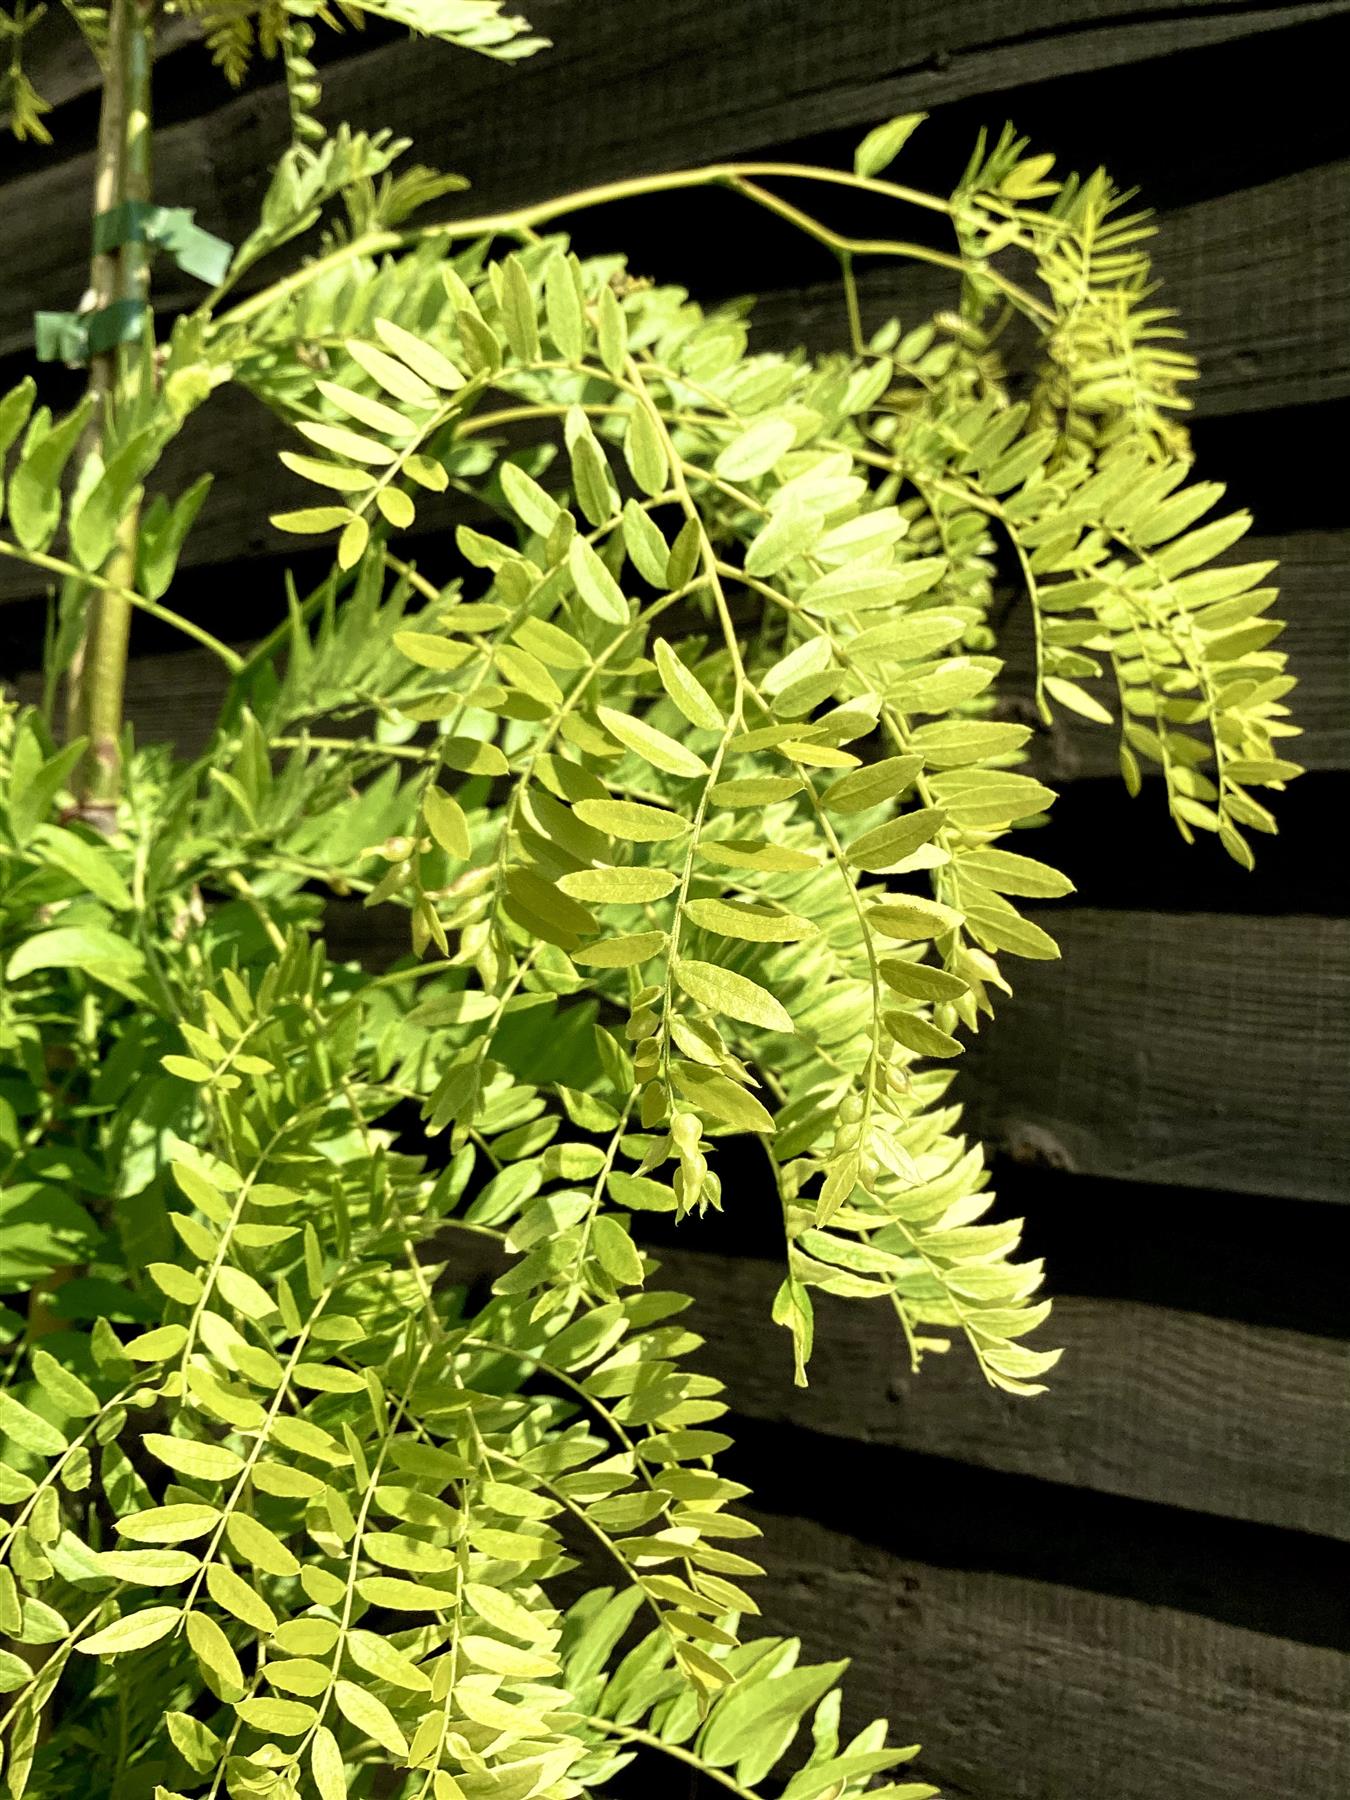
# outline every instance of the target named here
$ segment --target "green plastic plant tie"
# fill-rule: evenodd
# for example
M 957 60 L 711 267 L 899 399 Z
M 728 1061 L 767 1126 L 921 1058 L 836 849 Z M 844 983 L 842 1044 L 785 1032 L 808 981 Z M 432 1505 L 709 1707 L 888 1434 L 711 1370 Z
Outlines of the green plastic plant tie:
M 195 225 L 192 208 L 160 206 L 130 199 L 96 216 L 93 222 L 93 251 L 108 254 L 128 243 L 143 243 L 166 251 L 185 273 L 213 286 L 223 278 L 234 255 L 233 245 Z M 79 364 L 139 335 L 146 307 L 142 299 L 121 299 L 87 315 L 73 312 L 39 312 L 34 316 L 37 360 Z
M 140 335 L 147 310 L 145 301 L 133 298 L 118 300 L 101 309 L 87 313 L 48 311 L 36 313 L 34 317 L 36 354 L 40 362 L 60 361 L 70 364 L 84 364 L 94 355 L 105 353 L 121 343 L 135 341 Z
M 212 286 L 224 277 L 233 255 L 233 245 L 196 225 L 191 207 L 167 207 L 130 199 L 96 216 L 93 222 L 93 247 L 96 253 L 108 253 L 126 243 L 143 242 L 168 252 L 182 271 Z

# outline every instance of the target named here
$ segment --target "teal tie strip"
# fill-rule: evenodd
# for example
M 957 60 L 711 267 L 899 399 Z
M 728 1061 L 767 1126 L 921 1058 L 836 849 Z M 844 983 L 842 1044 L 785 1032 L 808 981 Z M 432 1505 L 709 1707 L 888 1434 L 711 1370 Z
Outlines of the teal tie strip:
M 141 243 L 166 252 L 184 273 L 213 286 L 224 278 L 234 253 L 232 245 L 195 224 L 192 208 L 159 206 L 140 201 L 127 201 L 97 216 L 93 222 L 93 250 L 100 254 L 110 253 L 127 243 Z M 139 337 L 148 308 L 140 299 L 121 299 L 90 313 L 46 311 L 34 315 L 37 360 L 79 364 Z

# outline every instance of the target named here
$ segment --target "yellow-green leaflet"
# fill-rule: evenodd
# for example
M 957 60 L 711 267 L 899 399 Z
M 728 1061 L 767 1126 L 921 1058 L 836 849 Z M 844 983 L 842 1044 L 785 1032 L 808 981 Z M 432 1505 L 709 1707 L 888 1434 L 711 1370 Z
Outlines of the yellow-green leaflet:
M 687 916 L 704 929 L 753 942 L 793 942 L 813 935 L 817 928 L 809 921 L 787 912 L 779 912 L 739 902 L 728 902 L 715 899 L 702 899 L 689 902 L 686 908 Z
M 662 493 L 666 485 L 668 474 L 666 450 L 660 431 L 645 407 L 637 404 L 632 410 L 624 440 L 625 458 L 636 482 L 645 494 L 653 497 Z
M 238 1475 L 244 1468 L 243 1459 L 233 1450 L 223 1445 L 152 1433 L 143 1437 L 144 1446 L 151 1454 L 174 1470 L 185 1475 L 209 1481 L 222 1481 Z
M 901 1044 L 919 1056 L 946 1058 L 960 1054 L 963 1047 L 957 1040 L 918 1015 L 893 1009 L 884 1015 L 884 1023 L 889 1033 Z
M 237 1509 L 227 1517 L 226 1537 L 232 1549 L 241 1560 L 261 1572 L 275 1576 L 291 1576 L 299 1573 L 299 1563 L 291 1550 L 266 1525 Z
M 906 997 L 920 1000 L 949 1001 L 959 998 L 970 986 L 964 979 L 943 969 L 897 957 L 882 959 L 879 965 L 881 976 L 894 991 Z
M 197 1658 L 207 1683 L 221 1700 L 236 1701 L 247 1687 L 239 1661 L 223 1630 L 210 1615 L 197 1608 L 187 1613 L 186 1630 L 189 1643 Z
M 1058 871 L 1033 859 L 993 847 L 964 853 L 960 860 L 959 873 L 1001 893 L 1041 898 L 1061 897 L 1073 891 L 1073 884 Z
M 938 808 L 922 808 L 899 816 L 851 841 L 847 848 L 848 861 L 857 867 L 869 871 L 880 871 L 892 867 L 937 836 L 946 822 L 946 815 Z
M 320 1725 L 315 1730 L 310 1747 L 310 1768 L 320 1800 L 345 1800 L 349 1792 L 344 1762 L 333 1733 L 326 1726 Z
M 200 1566 L 199 1559 L 188 1552 L 166 1549 L 103 1551 L 99 1557 L 100 1567 L 115 1580 L 141 1586 L 166 1587 L 177 1585 L 195 1573 Z
M 684 992 L 710 1010 L 767 1030 L 789 1032 L 794 1029 L 791 1017 L 777 1000 L 763 988 L 748 978 L 710 963 L 682 958 L 675 965 L 675 979 Z
M 467 860 L 472 852 L 467 822 L 462 809 L 454 798 L 438 788 L 428 788 L 423 800 L 423 817 L 432 836 L 440 847 L 459 860 Z
M 571 953 L 573 962 L 582 967 L 628 967 L 648 960 L 662 953 L 668 941 L 668 935 L 661 930 L 599 940 Z
M 773 1118 L 761 1102 L 744 1088 L 716 1071 L 687 1062 L 676 1062 L 673 1072 L 676 1085 L 687 1101 L 709 1117 L 714 1124 L 752 1132 L 773 1132 Z
M 348 355 L 392 397 L 418 410 L 435 405 L 437 396 L 433 387 L 414 372 L 407 364 L 375 346 L 356 339 L 348 339 L 345 346 Z
M 159 1606 L 128 1614 L 77 1642 L 75 1648 L 81 1653 L 88 1656 L 111 1657 L 146 1648 L 163 1638 L 178 1624 L 181 1614 L 177 1607 Z
M 790 421 L 779 417 L 768 416 L 754 422 L 719 453 L 713 465 L 715 473 L 732 481 L 752 479 L 768 472 L 793 445 L 796 435 L 795 428 Z
M 643 1280 L 642 1260 L 626 1229 L 616 1218 L 602 1213 L 593 1221 L 592 1236 L 595 1252 L 606 1272 L 620 1285 L 639 1285 Z
M 207 1569 L 206 1584 L 212 1599 L 226 1611 L 255 1629 L 265 1632 L 275 1631 L 277 1626 L 276 1616 L 271 1607 L 233 1570 L 217 1562 L 212 1562 Z
M 388 319 L 378 318 L 374 322 L 375 333 L 387 348 L 427 383 L 436 388 L 454 390 L 464 385 L 464 378 L 449 360 L 421 337 Z
M 305 1702 L 273 1698 L 251 1698 L 238 1701 L 235 1708 L 240 1718 L 254 1729 L 267 1735 L 288 1738 L 299 1737 L 317 1723 L 318 1717 L 316 1709 Z
M 115 1527 L 119 1534 L 138 1542 L 172 1544 L 203 1536 L 216 1525 L 220 1515 L 215 1507 L 201 1504 L 181 1503 L 159 1507 L 154 1507 L 118 1520 Z
M 555 1635 L 534 1613 L 501 1590 L 481 1583 L 466 1582 L 463 1591 L 465 1602 L 487 1623 L 527 1643 L 548 1644 Z
M 948 566 L 944 557 L 918 559 L 889 569 L 850 565 L 819 578 L 804 593 L 801 604 L 818 615 L 830 617 L 861 611 L 896 607 L 934 587 Z M 914 656 L 951 640 L 953 623 L 959 630 L 960 621 L 934 616 L 931 626 L 922 614 L 905 623 L 909 628 L 907 638 L 901 630 L 896 630 L 897 655 Z
M 683 836 L 689 829 L 688 823 L 678 815 L 661 808 L 640 802 L 597 800 L 584 800 L 576 803 L 573 810 L 582 821 L 613 837 L 639 842 L 662 842 Z
M 627 625 L 629 615 L 628 604 L 619 586 L 608 569 L 585 538 L 573 538 L 568 554 L 568 566 L 579 597 L 594 614 L 606 623 Z
M 923 939 L 937 937 L 955 929 L 961 924 L 962 914 L 939 902 L 922 896 L 905 894 L 894 896 L 881 905 L 872 907 L 867 917 L 870 928 L 886 937 L 896 939 Z
M 672 871 L 654 868 L 595 868 L 570 872 L 560 877 L 557 885 L 562 892 L 577 899 L 595 904 L 635 905 L 658 900 L 673 892 L 678 885 L 678 878 Z
M 354 1630 L 348 1633 L 345 1642 L 352 1660 L 375 1679 L 389 1682 L 397 1687 L 415 1692 L 430 1691 L 432 1681 L 412 1660 L 398 1651 L 382 1637 L 366 1630 Z
M 833 781 L 823 796 L 826 806 L 835 811 L 849 813 L 868 810 L 906 791 L 922 768 L 922 758 L 914 755 L 901 755 L 866 765 Z
M 557 502 L 547 493 L 545 489 L 516 464 L 508 462 L 503 464 L 500 473 L 501 485 L 506 498 L 521 520 L 532 530 L 545 535 L 549 532 L 558 518 L 560 509 Z
M 67 1449 L 67 1439 L 57 1427 L 33 1412 L 6 1392 L 0 1390 L 0 1432 L 23 1447 L 40 1455 L 55 1455 Z
M 597 708 L 597 716 L 604 727 L 617 741 L 657 768 L 677 776 L 694 777 L 707 773 L 707 766 L 702 758 L 643 719 L 627 715 L 603 705 Z
M 721 731 L 725 723 L 721 713 L 703 686 L 682 661 L 664 638 L 658 638 L 653 645 L 653 652 L 662 684 L 670 698 L 691 725 L 703 729 Z
M 408 1751 L 408 1743 L 388 1707 L 380 1700 L 350 1681 L 343 1679 L 334 1684 L 334 1699 L 344 1717 L 361 1733 L 397 1757 L 405 1757 Z

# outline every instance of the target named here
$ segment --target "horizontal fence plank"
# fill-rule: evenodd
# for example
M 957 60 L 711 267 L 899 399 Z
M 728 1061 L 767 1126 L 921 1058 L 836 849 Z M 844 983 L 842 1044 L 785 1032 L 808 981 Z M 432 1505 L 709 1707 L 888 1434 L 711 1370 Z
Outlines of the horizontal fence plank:
M 846 1683 L 846 1727 L 888 1714 L 900 1741 L 922 1741 L 918 1771 L 940 1785 L 946 1800 L 1144 1800 L 1144 1796 L 1185 1795 L 1187 1800 L 1268 1800 L 1273 1793 L 1308 1800 L 1343 1800 L 1350 1763 L 1350 1658 L 1334 1649 L 1282 1640 L 1255 1629 L 1132 1598 L 979 1567 L 955 1568 L 894 1554 L 802 1517 L 761 1517 L 768 1536 L 756 1550 L 770 1577 L 756 1587 L 767 1628 L 801 1634 L 809 1657 L 851 1657 Z M 924 1508 L 921 1490 L 897 1501 L 902 1517 Z
M 928 1359 L 915 1377 L 893 1313 L 880 1305 L 816 1295 L 816 1345 L 805 1390 L 791 1386 L 788 1337 L 770 1337 L 769 1306 L 783 1272 L 778 1262 L 662 1247 L 659 1279 L 695 1295 L 691 1321 L 707 1340 L 699 1364 L 725 1382 L 738 1414 L 838 1437 L 885 1445 L 1072 1486 L 1350 1540 L 1350 1344 L 1125 1300 L 1062 1296 L 1036 1341 L 1065 1349 L 1045 1394 L 1029 1401 L 1000 1393 L 984 1382 L 965 1344 Z M 1117 1232 L 1138 1229 L 1122 1216 Z
M 865 127 L 895 113 L 1246 36 L 1341 18 L 1347 2 L 1235 8 L 1218 0 L 1140 7 L 1123 0 L 1024 0 L 1013 15 L 990 0 L 956 8 L 937 0 L 880 10 L 869 0 L 834 0 L 827 30 L 807 0 L 745 0 L 711 9 L 698 0 L 679 0 L 654 17 L 644 0 L 616 0 L 606 7 L 547 6 L 539 19 L 557 38 L 554 50 L 508 68 L 418 41 L 396 42 L 338 62 L 325 72 L 325 116 L 371 126 L 393 124 L 416 143 L 418 157 L 471 175 L 474 210 L 642 172 L 751 153 L 814 133 Z M 205 225 L 236 241 L 251 227 L 267 168 L 285 146 L 288 125 L 283 89 L 273 83 L 156 134 L 156 190 L 169 202 L 192 201 Z M 30 234 L 0 297 L 0 355 L 27 347 L 34 308 L 70 305 L 86 283 L 89 156 L 69 156 L 11 182 L 5 196 L 15 217 L 44 219 L 44 230 Z M 163 268 L 156 287 L 161 305 L 190 302 L 194 290 Z M 1345 233 L 1331 230 L 1323 259 L 1339 267 Z M 1286 284 L 1271 302 L 1271 317 L 1284 324 Z M 1261 217 L 1277 230 L 1288 225 L 1269 207 Z M 1224 214 L 1223 231 L 1242 231 L 1240 219 Z M 208 104 L 214 76 L 199 79 Z
M 1310 1199 L 1345 1200 L 1350 1128 L 1343 1087 L 1350 1049 L 1350 921 L 1312 917 L 1284 918 L 1036 909 L 1061 946 L 1063 963 L 1013 963 L 1014 992 L 962 1059 L 961 1086 L 973 1125 L 986 1140 L 1018 1154 L 1038 1154 L 1084 1173 Z

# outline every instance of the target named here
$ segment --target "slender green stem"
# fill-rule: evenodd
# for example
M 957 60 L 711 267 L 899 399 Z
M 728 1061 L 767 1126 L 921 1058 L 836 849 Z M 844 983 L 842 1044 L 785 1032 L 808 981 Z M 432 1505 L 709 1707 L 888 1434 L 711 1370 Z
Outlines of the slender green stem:
M 43 552 L 26 550 L 0 539 L 0 557 L 21 561 L 67 579 L 84 580 L 101 592 L 121 602 L 131 611 L 140 611 L 192 639 L 216 656 L 234 674 L 243 673 L 254 664 L 256 653 L 247 660 L 200 625 L 169 608 L 104 575 L 90 576 L 70 562 Z
M 102 93 L 92 199 L 93 217 L 111 209 L 121 196 L 125 155 L 125 41 L 128 10 L 121 2 L 110 7 L 106 70 Z M 83 442 L 83 459 L 100 452 L 116 370 L 116 353 L 113 349 L 93 355 L 89 369 L 89 390 L 95 401 L 95 411 Z M 67 673 L 66 722 L 68 739 L 88 735 L 85 667 L 88 645 L 84 635 L 75 650 Z M 102 309 L 117 297 L 118 268 L 116 251 L 96 251 L 91 256 L 89 296 L 94 307 Z
M 857 240 L 841 237 L 788 203 L 758 187 L 755 178 L 776 178 L 858 190 L 950 217 L 954 214 L 953 202 L 899 184 L 795 163 L 748 162 L 717 164 L 611 182 L 544 200 L 512 211 L 497 212 L 405 231 L 386 230 L 364 234 L 237 304 L 217 320 L 217 330 L 241 325 L 334 269 L 358 257 L 374 257 L 437 237 L 446 240 L 526 234 L 534 227 L 578 211 L 626 199 L 698 187 L 723 186 L 775 212 L 833 248 L 858 254 L 899 255 L 966 273 L 969 259 L 917 243 L 875 239 Z M 1044 320 L 1053 316 L 1033 294 L 989 268 L 980 273 L 1023 309 Z M 223 287 L 207 302 L 208 310 L 223 295 Z
M 744 1787 L 725 1771 L 710 1766 L 693 1751 L 644 1730 L 621 1724 L 601 1716 L 589 1715 L 584 1722 L 590 1727 L 626 1743 L 656 1751 L 682 1762 L 701 1777 L 711 1780 L 742 1800 L 758 1800 L 753 1791 Z
M 133 505 L 121 519 L 107 566 L 107 580 L 91 597 L 86 640 L 79 657 L 79 723 L 90 743 L 76 784 L 85 821 L 108 831 L 114 826 L 122 782 L 120 743 L 132 607 L 128 596 L 135 583 L 140 511 Z M 127 201 L 149 201 L 151 188 L 151 73 L 153 54 L 153 0 L 116 0 L 112 8 L 114 34 L 105 89 L 109 116 L 108 169 L 100 162 L 95 195 L 96 212 Z M 148 262 L 143 242 L 127 242 L 113 253 L 112 297 L 124 301 L 145 301 L 148 295 Z M 112 408 L 120 381 L 130 376 L 131 358 L 140 354 L 138 346 L 111 352 L 92 381 L 100 397 L 100 449 L 107 442 Z M 104 195 L 110 169 L 112 196 Z

